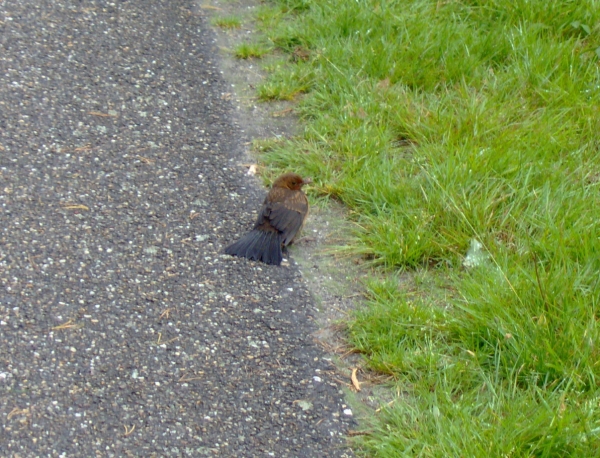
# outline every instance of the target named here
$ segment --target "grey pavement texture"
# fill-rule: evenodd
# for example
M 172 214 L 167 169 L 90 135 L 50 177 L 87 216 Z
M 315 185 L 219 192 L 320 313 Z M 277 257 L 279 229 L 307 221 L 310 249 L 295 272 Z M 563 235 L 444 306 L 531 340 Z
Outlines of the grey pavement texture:
M 344 435 L 351 422 L 329 358 L 314 341 L 316 307 L 294 263 L 280 268 L 222 255 L 222 249 L 250 227 L 264 194 L 238 164 L 243 161 L 243 139 L 232 117 L 226 87 L 216 66 L 216 49 L 201 9 L 192 0 L 1 0 L 0 5 L 0 457 L 180 456 L 275 457 L 349 457 Z

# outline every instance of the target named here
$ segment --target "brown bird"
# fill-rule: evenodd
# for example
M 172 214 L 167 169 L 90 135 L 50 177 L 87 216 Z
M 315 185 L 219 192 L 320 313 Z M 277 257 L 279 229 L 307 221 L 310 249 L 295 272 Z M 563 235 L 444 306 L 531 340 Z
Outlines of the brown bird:
M 293 173 L 286 173 L 277 178 L 265 199 L 253 229 L 239 240 L 225 249 L 225 253 L 235 256 L 261 261 L 267 264 L 280 265 L 283 257 L 282 248 L 291 244 L 301 228 L 308 213 L 308 201 L 306 195 L 301 191 L 302 186 L 311 181 Z

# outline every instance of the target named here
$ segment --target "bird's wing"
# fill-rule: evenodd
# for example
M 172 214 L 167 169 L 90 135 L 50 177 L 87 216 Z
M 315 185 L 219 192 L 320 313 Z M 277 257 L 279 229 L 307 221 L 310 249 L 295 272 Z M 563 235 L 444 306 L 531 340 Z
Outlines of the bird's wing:
M 288 189 L 273 189 L 265 201 L 259 220 L 267 221 L 282 234 L 282 242 L 285 246 L 292 242 L 297 233 L 300 229 L 308 212 L 308 202 L 306 196 L 300 191 L 292 191 Z

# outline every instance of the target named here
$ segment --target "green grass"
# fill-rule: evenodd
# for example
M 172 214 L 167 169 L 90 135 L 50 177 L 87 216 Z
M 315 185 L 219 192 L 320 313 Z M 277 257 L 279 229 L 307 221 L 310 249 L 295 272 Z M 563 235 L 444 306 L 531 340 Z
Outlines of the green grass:
M 237 46 L 234 52 L 235 57 L 240 59 L 261 58 L 265 55 L 271 51 L 271 48 L 261 43 L 256 43 L 243 43 Z
M 240 17 L 233 15 L 229 15 L 227 16 L 218 16 L 211 19 L 211 24 L 218 27 L 225 29 L 236 29 L 241 27 L 242 21 Z
M 371 368 L 391 375 L 401 396 L 388 408 L 363 422 L 371 434 L 358 441 L 359 448 L 370 456 L 537 456 L 600 456 L 600 363 L 598 319 L 600 304 L 600 3 L 592 0 L 549 2 L 542 0 L 399 1 L 281 0 L 261 9 L 258 16 L 271 43 L 288 57 L 269 66 L 270 75 L 258 92 L 262 99 L 294 99 L 305 127 L 302 136 L 266 147 L 261 158 L 276 169 L 291 170 L 314 177 L 316 194 L 341 200 L 350 210 L 356 228 L 354 243 L 343 249 L 380 268 L 390 279 L 369 284 L 371 299 L 348 326 L 349 339 L 364 355 Z M 462 262 L 472 239 L 482 242 L 489 261 L 473 269 L 464 269 Z M 409 293 L 396 279 L 399 272 L 436 281 L 414 282 Z M 293 58 L 300 48 L 308 59 Z

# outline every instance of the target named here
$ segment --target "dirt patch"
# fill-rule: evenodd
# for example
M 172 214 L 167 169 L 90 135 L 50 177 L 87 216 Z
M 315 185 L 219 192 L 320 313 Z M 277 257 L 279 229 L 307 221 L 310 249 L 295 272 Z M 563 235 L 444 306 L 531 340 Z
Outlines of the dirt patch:
M 292 103 L 285 101 L 276 101 L 262 104 L 256 97 L 255 88 L 266 77 L 260 68 L 269 60 L 249 59 L 235 59 L 233 52 L 240 43 L 248 43 L 258 40 L 259 36 L 254 27 L 253 13 L 258 7 L 256 0 L 242 0 L 236 1 L 214 0 L 207 3 L 197 3 L 196 10 L 212 19 L 220 17 L 231 16 L 240 17 L 242 27 L 225 29 L 213 26 L 216 35 L 217 45 L 221 52 L 218 64 L 224 79 L 230 83 L 231 92 L 223 95 L 231 98 L 236 109 L 237 120 L 242 128 L 242 132 L 249 141 L 262 138 L 285 137 L 293 135 L 298 131 Z

